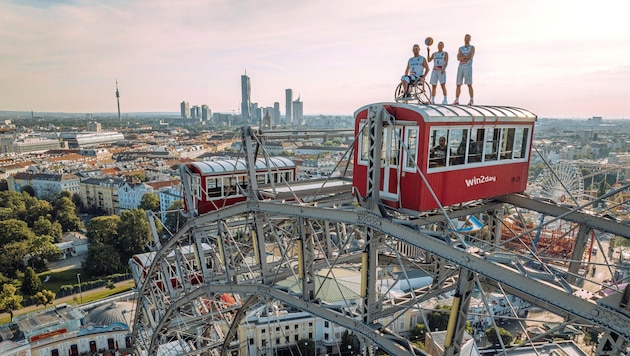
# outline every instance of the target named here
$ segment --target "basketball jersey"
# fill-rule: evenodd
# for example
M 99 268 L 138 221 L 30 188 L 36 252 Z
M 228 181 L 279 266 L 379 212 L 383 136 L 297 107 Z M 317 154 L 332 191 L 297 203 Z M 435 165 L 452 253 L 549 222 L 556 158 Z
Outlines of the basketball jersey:
M 469 54 L 473 47 L 474 46 L 468 45 L 470 46 L 461 46 L 459 49 L 460 53 L 464 55 L 465 56 Z M 470 59 L 466 61 L 467 60 L 460 61 L 460 65 L 464 65 L 471 66 L 473 63 L 473 58 L 470 58 Z
M 445 63 L 445 60 L 446 52 L 436 52 L 432 55 L 434 55 L 433 62 L 434 62 L 434 66 L 433 69 L 441 70 L 443 67 Z
M 412 75 L 418 77 L 422 76 L 424 71 L 423 63 L 424 61 L 424 57 L 420 56 L 416 57 L 411 57 L 408 62 L 409 66 L 409 75 Z

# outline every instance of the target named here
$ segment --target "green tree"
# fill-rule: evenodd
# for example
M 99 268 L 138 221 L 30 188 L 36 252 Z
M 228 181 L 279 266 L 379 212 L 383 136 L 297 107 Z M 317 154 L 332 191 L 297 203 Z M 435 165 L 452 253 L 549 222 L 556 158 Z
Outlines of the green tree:
M 296 341 L 296 346 L 298 347 L 299 351 L 299 355 L 306 356 L 316 356 L 316 352 L 315 343 L 313 340 L 309 339 L 298 339 L 300 340 Z
M 135 178 L 141 182 L 145 182 L 148 180 L 144 171 L 141 172 L 136 172 L 129 175 L 130 178 Z
M 43 218 L 43 219 L 52 220 L 52 214 L 51 216 L 52 209 L 52 205 L 48 201 L 44 200 L 39 200 L 35 198 L 31 200 L 26 201 L 26 214 L 25 219 L 27 223 L 30 227 L 34 226 L 35 222 Z
M 34 298 L 36 302 L 36 305 L 41 305 L 45 306 L 54 302 L 56 296 L 54 292 L 50 290 L 41 290 L 34 295 Z
M 8 183 L 6 179 L 0 179 L 0 191 L 8 191 Z
M 60 223 L 64 232 L 73 231 L 77 231 L 83 227 L 81 220 L 76 213 L 76 207 L 70 198 L 64 196 L 54 201 L 53 215 L 56 221 Z
M 438 305 L 434 311 L 427 316 L 427 320 L 431 331 L 438 330 L 446 330 L 451 310 L 451 306 L 443 305 Z
M 427 321 L 432 331 L 437 330 L 446 330 L 451 313 L 452 306 L 448 305 L 438 305 L 434 311 L 427 316 Z M 465 329 L 470 335 L 473 332 L 471 323 L 468 321 L 466 321 Z
M 165 219 L 164 226 L 169 232 L 173 234 L 177 231 L 187 222 L 188 218 L 184 216 L 180 213 L 180 209 L 183 209 L 184 205 L 182 200 L 178 200 L 173 202 L 173 203 L 167 210 Z
M 16 214 L 12 209 L 4 207 L 0 207 L 0 220 L 4 220 L 13 219 L 17 217 Z
M 95 217 L 90 220 L 86 228 L 86 236 L 91 244 L 100 243 L 109 244 L 115 246 L 118 244 L 118 226 L 120 222 L 120 216 L 116 215 Z
M 66 198 L 71 198 L 72 200 L 73 195 L 74 194 L 69 191 L 65 190 L 61 190 L 63 191 L 59 192 L 55 198 L 55 200 L 57 200 L 65 197 Z
M 416 324 L 412 329 L 409 336 L 411 341 L 419 341 L 424 342 L 425 339 L 426 327 L 424 324 Z
M 0 311 L 5 312 L 9 312 L 11 322 L 13 318 L 13 312 L 22 308 L 21 301 L 22 303 L 23 297 L 16 294 L 17 288 L 13 285 L 9 283 L 5 283 L 0 291 Z
M 42 289 L 42 283 L 40 279 L 37 275 L 35 271 L 31 267 L 27 267 L 22 280 L 21 291 L 23 295 L 29 296 L 33 296 Z
M 73 193 L 71 199 L 77 209 L 77 211 L 84 212 L 85 210 L 81 197 L 78 193 Z
M 356 354 L 355 349 L 354 338 L 354 334 L 349 332 L 348 330 L 345 330 L 341 337 L 340 352 L 343 355 L 349 355 L 352 353 Z
M 504 345 L 510 345 L 514 338 L 512 334 L 507 330 L 498 326 L 498 332 Z M 490 342 L 494 345 L 499 344 L 499 340 L 496 332 L 494 328 L 495 327 L 491 327 L 487 329 L 486 328 L 485 333 L 488 340 Z
M 26 193 L 32 197 L 35 197 L 36 195 L 36 193 L 33 187 L 29 185 L 25 185 L 27 186 L 23 186 L 21 189 L 22 192 Z
M 32 231 L 37 235 L 47 235 L 52 236 L 55 242 L 60 242 L 62 238 L 62 229 L 61 225 L 57 222 L 52 222 L 48 219 L 42 216 L 38 220 L 33 223 Z
M 148 247 L 152 239 L 148 219 L 144 211 L 137 209 L 123 211 L 120 216 L 121 220 L 118 226 L 118 232 L 119 240 L 118 249 L 121 254 L 122 261 L 126 261 L 135 254 L 148 251 Z
M 20 267 L 22 262 L 30 252 L 30 247 L 35 235 L 28 227 L 25 221 L 14 219 L 0 221 L 0 231 L 3 231 L 0 235 L 0 260 L 0 272 L 10 276 L 14 276 L 16 270 Z
M 160 210 L 160 203 L 159 199 L 157 195 L 152 193 L 146 193 L 142 196 L 140 206 L 141 211 L 142 210 L 149 210 L 155 212 L 159 212 Z
M 5 218 L 13 218 L 23 220 L 26 214 L 26 205 L 24 195 L 29 196 L 25 193 L 21 193 L 13 191 L 2 191 L 0 194 L 0 207 L 6 208 L 12 213 Z
M 119 253 L 114 246 L 108 244 L 96 243 L 91 243 L 88 248 L 88 254 L 82 264 L 82 268 L 86 274 L 93 277 L 110 275 L 124 271 L 124 266 L 121 261 Z
M 594 345 L 598 344 L 599 340 L 599 332 L 597 329 L 593 328 L 589 328 L 584 335 L 584 339 L 583 337 L 584 342 L 588 345 Z
M 55 261 L 59 259 L 61 255 L 61 252 L 58 247 L 54 245 L 54 238 L 49 235 L 41 235 L 33 237 L 30 242 L 30 250 L 31 258 L 32 262 L 38 262 L 37 266 L 43 266 L 46 260 L 51 261 Z

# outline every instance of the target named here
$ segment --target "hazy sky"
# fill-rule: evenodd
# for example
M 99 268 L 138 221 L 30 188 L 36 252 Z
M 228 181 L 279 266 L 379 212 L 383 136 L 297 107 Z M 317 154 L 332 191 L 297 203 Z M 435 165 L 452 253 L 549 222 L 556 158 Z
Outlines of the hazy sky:
M 517 106 L 528 109 L 542 117 L 585 118 L 602 115 L 605 119 L 630 118 L 630 26 L 624 0 L 446 0 L 442 1 L 290 0 L 75 0 L 0 0 L 0 110 L 71 112 L 116 112 L 115 81 L 119 82 L 122 112 L 155 111 L 177 112 L 183 99 L 193 105 L 207 104 L 215 112 L 240 112 L 240 77 L 246 70 L 251 79 L 252 101 L 264 107 L 280 101 L 282 115 L 285 111 L 284 90 L 290 87 L 303 100 L 305 114 L 351 114 L 359 107 L 373 102 L 390 101 L 414 43 L 421 43 L 421 54 L 426 55 L 425 37 L 430 36 L 445 43 L 452 60 L 446 72 L 450 103 L 455 93 L 456 54 L 465 34 L 470 32 L 475 49 L 474 70 L 475 103 L 480 104 Z M 468 91 L 463 86 L 462 101 L 468 101 Z

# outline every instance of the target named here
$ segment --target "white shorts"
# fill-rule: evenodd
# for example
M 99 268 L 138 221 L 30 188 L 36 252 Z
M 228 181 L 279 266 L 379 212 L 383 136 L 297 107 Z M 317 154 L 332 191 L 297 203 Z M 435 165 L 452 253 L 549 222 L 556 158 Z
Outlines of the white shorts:
M 456 84 L 458 85 L 462 85 L 463 83 L 468 85 L 472 85 L 473 84 L 472 75 L 472 66 L 467 66 L 469 65 L 464 66 L 460 65 L 458 67 L 456 80 Z
M 430 83 L 432 85 L 437 85 L 438 81 L 442 84 L 446 83 L 446 75 L 445 71 L 442 71 L 442 69 L 433 69 L 431 74 Z

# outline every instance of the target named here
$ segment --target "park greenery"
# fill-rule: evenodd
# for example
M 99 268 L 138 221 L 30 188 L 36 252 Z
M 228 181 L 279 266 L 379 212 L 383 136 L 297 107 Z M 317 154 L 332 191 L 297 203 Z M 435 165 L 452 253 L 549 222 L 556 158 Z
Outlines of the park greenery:
M 45 200 L 40 200 L 26 192 L 0 191 L 0 231 L 4 231 L 0 238 L 0 253 L 3 257 L 0 261 L 0 275 L 12 279 L 18 277 L 26 271 L 26 265 L 36 269 L 42 268 L 45 261 L 52 261 L 60 258 L 60 251 L 53 243 L 61 241 L 62 233 L 68 231 L 75 231 L 82 228 L 82 223 L 76 213 L 76 209 L 69 192 L 62 192 L 50 202 Z
M 57 296 L 64 296 L 75 292 L 79 287 L 74 282 L 79 272 L 87 278 L 81 285 L 86 289 L 98 286 L 106 286 L 110 289 L 116 287 L 110 276 L 125 275 L 129 272 L 128 260 L 135 254 L 146 252 L 152 241 L 150 225 L 145 210 L 159 211 L 159 201 L 153 193 L 143 196 L 140 208 L 132 210 L 125 210 L 119 215 L 105 215 L 92 218 L 85 228 L 81 219 L 78 215 L 77 198 L 69 192 L 65 191 L 47 200 L 36 198 L 28 188 L 21 192 L 11 191 L 4 185 L 4 191 L 0 186 L 0 232 L 0 256 L 0 312 L 9 313 L 12 320 L 14 311 L 21 309 L 25 303 L 46 306 L 52 304 Z M 80 231 L 84 229 L 89 242 L 88 254 L 81 268 L 65 276 L 65 272 L 53 273 L 47 271 L 46 262 L 57 261 L 63 254 L 54 244 L 62 240 L 62 233 Z M 172 223 L 171 228 L 178 229 L 185 221 L 179 219 L 175 210 L 175 215 L 171 216 Z M 158 232 L 162 231 L 162 226 L 158 223 L 156 227 Z M 50 279 L 49 283 L 43 284 L 44 277 Z

